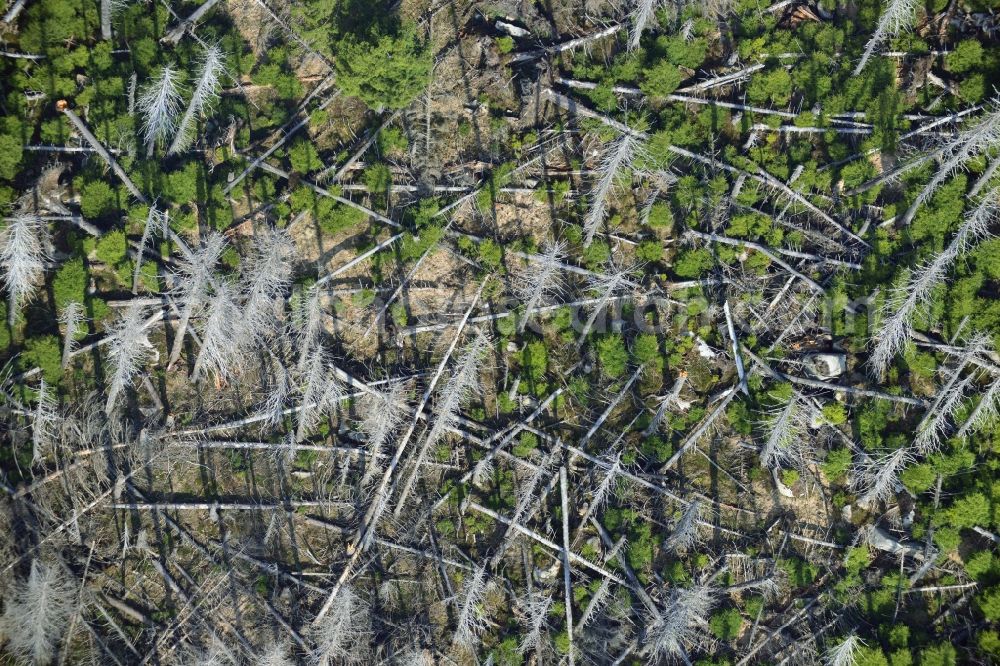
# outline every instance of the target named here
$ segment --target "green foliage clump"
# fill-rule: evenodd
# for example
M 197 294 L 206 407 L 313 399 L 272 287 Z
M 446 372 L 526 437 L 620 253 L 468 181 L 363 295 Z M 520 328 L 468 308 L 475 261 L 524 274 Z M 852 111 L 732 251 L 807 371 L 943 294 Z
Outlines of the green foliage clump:
M 987 620 L 994 622 L 1000 621 L 1000 587 L 994 587 L 986 590 L 977 596 L 976 601 L 977 606 Z
M 957 499 L 953 503 L 947 510 L 938 513 L 935 517 L 935 522 L 959 528 L 970 528 L 976 526 L 990 525 L 994 522 L 995 508 L 990 498 L 980 492 L 970 492 Z
M 714 264 L 714 258 L 710 250 L 703 248 L 696 248 L 692 249 L 682 249 L 677 255 L 674 261 L 673 270 L 676 275 L 683 278 L 695 278 L 700 276 L 710 269 Z
M 521 361 L 522 367 L 527 378 L 532 382 L 537 383 L 544 380 L 548 362 L 546 344 L 541 341 L 532 341 L 525 346 L 521 353 Z
M 614 378 L 621 376 L 627 367 L 628 353 L 621 335 L 615 334 L 609 334 L 598 340 L 597 345 L 598 357 L 602 371 L 607 377 Z
M 114 230 L 104 235 L 97 241 L 95 253 L 97 259 L 108 266 L 115 267 L 126 258 L 127 252 L 127 239 L 124 231 L 118 230 Z
M 740 629 L 742 625 L 742 617 L 737 609 L 731 608 L 714 613 L 709 620 L 709 625 L 712 632 L 718 639 L 725 642 L 729 642 L 735 639 L 739 634 Z
M 792 82 L 791 75 L 783 68 L 779 67 L 768 71 L 764 71 L 753 77 L 747 91 L 748 97 L 753 104 L 762 105 L 772 105 L 777 108 L 785 107 L 790 103 L 792 92 Z
M 85 180 L 80 188 L 80 207 L 84 217 L 89 218 L 98 218 L 113 210 L 116 205 L 116 195 L 110 184 L 106 180 Z
M 786 572 L 789 581 L 792 586 L 798 588 L 810 586 L 819 574 L 819 568 L 814 564 L 805 560 L 797 558 L 784 559 L 780 561 L 781 568 Z
M 358 98 L 373 108 L 401 109 L 406 107 L 427 87 L 432 61 L 430 50 L 418 40 L 415 25 L 404 25 L 394 34 L 377 34 L 373 32 L 363 36 L 349 35 L 342 38 L 334 47 L 338 86 L 345 94 Z
M 847 447 L 843 448 L 831 450 L 827 455 L 827 457 L 822 466 L 823 472 L 830 481 L 835 481 L 844 476 L 850 467 L 851 463 L 851 451 Z
M 637 570 L 646 570 L 653 561 L 655 542 L 651 527 L 648 523 L 637 522 L 630 525 L 628 532 L 628 539 L 629 547 L 627 557 L 630 565 Z
M 890 666 L 882 650 L 876 647 L 863 646 L 858 648 L 853 666 Z
M 23 154 L 23 149 L 21 141 L 14 136 L 7 134 L 0 134 L 0 179 L 11 180 L 16 176 L 18 167 L 21 162 Z
M 679 86 L 683 78 L 679 69 L 668 61 L 662 61 L 650 68 L 644 70 L 643 75 L 644 80 L 640 85 L 641 90 L 650 97 L 657 98 L 662 98 L 674 92 Z
M 919 661 L 920 666 L 954 666 L 957 662 L 957 654 L 955 648 L 949 643 L 940 643 L 936 645 L 925 647 L 920 650 Z
M 302 139 L 298 139 L 289 149 L 288 154 L 290 163 L 293 171 L 302 174 L 308 174 L 322 167 L 318 152 L 312 142 Z
M 52 281 L 52 290 L 56 308 L 60 311 L 71 302 L 85 303 L 88 277 L 86 268 L 81 260 L 71 260 L 64 263 L 57 271 Z
M 745 435 L 751 434 L 753 427 L 751 416 L 751 411 L 747 404 L 743 401 L 733 401 L 727 409 L 726 414 L 727 421 L 732 428 L 738 433 Z
M 651 334 L 641 334 L 635 338 L 633 345 L 633 355 L 639 364 L 651 367 L 662 367 L 663 363 L 663 358 L 660 352 L 659 346 L 659 342 L 656 336 Z
M 664 249 L 662 244 L 657 241 L 641 241 L 636 249 L 636 257 L 645 262 L 653 263 L 662 260 L 664 253 Z
M 600 240 L 595 240 L 588 247 L 584 249 L 582 255 L 584 263 L 587 267 L 593 270 L 597 269 L 609 259 L 611 255 L 610 246 L 605 242 Z
M 477 252 L 479 260 L 486 268 L 495 270 L 501 266 L 502 256 L 502 249 L 498 243 L 491 239 L 485 239 L 478 244 Z
M 62 352 L 61 343 L 58 337 L 51 335 L 42 335 L 27 339 L 25 349 L 20 358 L 21 366 L 25 371 L 37 367 L 41 369 L 42 375 L 46 382 L 53 384 L 57 383 L 61 377 L 62 372 L 61 367 Z
M 912 492 L 916 494 L 929 490 L 934 485 L 936 476 L 935 471 L 931 465 L 926 463 L 919 463 L 904 469 L 899 478 L 905 486 Z
M 385 155 L 402 155 L 409 146 L 409 142 L 405 133 L 399 127 L 387 127 L 380 131 L 377 141 L 378 147 L 380 152 Z
M 650 209 L 648 220 L 649 225 L 654 228 L 668 230 L 672 227 L 674 222 L 672 212 L 668 203 L 662 202 L 656 202 Z
M 983 61 L 983 47 L 979 40 L 975 39 L 962 39 L 952 51 L 945 56 L 945 62 L 949 70 L 953 73 L 962 73 L 967 72 L 979 66 Z
M 195 161 L 190 161 L 180 168 L 166 174 L 166 186 L 164 194 L 172 201 L 180 205 L 189 204 L 193 202 L 204 200 L 205 196 L 199 164 Z
M 841 403 L 834 401 L 823 406 L 822 411 L 823 418 L 830 424 L 836 426 L 844 424 L 847 419 L 847 412 L 845 406 Z
M 664 37 L 657 38 L 656 45 L 656 50 L 664 53 L 669 61 L 679 66 L 694 69 L 700 66 L 705 60 L 708 49 L 708 41 L 702 37 L 687 39 L 681 36 Z

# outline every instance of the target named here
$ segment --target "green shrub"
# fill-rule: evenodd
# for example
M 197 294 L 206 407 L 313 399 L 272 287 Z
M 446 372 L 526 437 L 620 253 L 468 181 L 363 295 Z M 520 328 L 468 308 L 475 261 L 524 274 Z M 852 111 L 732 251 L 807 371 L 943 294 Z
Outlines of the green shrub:
M 521 356 L 521 362 L 524 373 L 530 381 L 536 383 L 544 380 L 547 367 L 547 351 L 545 343 L 540 341 L 532 341 L 527 344 L 522 351 Z
M 825 420 L 832 425 L 837 426 L 841 425 L 847 421 L 847 414 L 846 409 L 842 403 L 834 401 L 823 406 L 822 413 Z
M 642 261 L 651 263 L 659 261 L 663 258 L 664 250 L 663 245 L 657 241 L 641 241 L 636 249 L 636 257 Z
M 624 342 L 621 336 L 617 334 L 609 334 L 600 339 L 597 343 L 598 356 L 602 372 L 607 376 L 613 378 L 621 376 L 627 367 L 628 355 Z
M 23 370 L 29 370 L 36 367 L 41 368 L 45 381 L 51 384 L 57 383 L 61 377 L 62 372 L 61 367 L 62 350 L 59 338 L 50 334 L 29 338 L 25 345 L 25 350 L 21 356 L 21 362 Z
M 411 24 L 405 26 L 394 35 L 346 36 L 335 45 L 335 60 L 338 87 L 347 95 L 360 99 L 372 108 L 403 109 L 425 90 L 428 83 L 432 61 L 430 50 L 418 40 L 415 26 Z
M 953 73 L 964 73 L 981 66 L 983 62 L 983 47 L 979 40 L 975 39 L 962 39 L 952 51 L 945 56 L 945 62 L 949 70 Z
M 502 256 L 502 249 L 493 239 L 484 239 L 478 246 L 477 252 L 479 261 L 488 269 L 495 270 L 501 266 Z
M 936 473 L 931 464 L 924 463 L 913 465 L 904 470 L 900 475 L 900 479 L 905 486 L 913 493 L 918 494 L 932 488 L 935 482 Z
M 302 174 L 308 174 L 321 168 L 322 164 L 318 152 L 311 141 L 303 139 L 298 139 L 289 149 L 289 160 L 293 171 Z
M 846 447 L 829 451 L 826 459 L 822 466 L 822 470 L 830 482 L 840 479 L 849 470 L 852 458 L 850 449 Z
M 83 183 L 80 189 L 80 205 L 83 216 L 89 218 L 97 218 L 113 210 L 116 204 L 116 195 L 110 184 L 104 180 L 91 180 Z
M 996 622 L 1000 621 L 1000 587 L 995 587 L 986 590 L 977 596 L 976 601 L 976 605 L 988 621 L 992 622 Z
M 18 170 L 23 154 L 23 148 L 20 140 L 13 136 L 6 134 L 0 134 L 0 179 L 11 180 L 17 175 Z
M 119 230 L 115 230 L 105 234 L 97 241 L 95 253 L 97 259 L 103 263 L 110 267 L 115 267 L 127 257 L 127 239 L 124 231 Z
M 644 80 L 640 85 L 641 90 L 650 97 L 666 97 L 677 89 L 683 79 L 681 72 L 676 66 L 666 61 L 662 61 L 653 67 L 643 71 Z
M 695 278 L 700 276 L 711 268 L 714 264 L 714 258 L 710 250 L 703 248 L 697 248 L 693 249 L 682 249 L 677 255 L 674 261 L 673 270 L 676 275 L 683 278 Z
M 727 609 L 718 612 L 712 615 L 709 621 L 709 625 L 712 632 L 718 639 L 725 642 L 729 642 L 733 640 L 738 636 L 742 623 L 742 618 L 738 610 L 734 609 Z
M 88 279 L 86 268 L 81 260 L 73 259 L 66 262 L 57 270 L 52 282 L 52 288 L 56 309 L 60 311 L 71 302 L 85 303 Z
M 370 193 L 377 195 L 383 195 L 389 193 L 392 183 L 392 175 L 388 166 L 381 163 L 377 163 L 369 166 L 364 170 L 363 177 L 365 183 Z
M 650 209 L 648 220 L 650 227 L 669 230 L 674 225 L 673 215 L 670 207 L 667 203 L 661 202 L 656 202 Z
M 405 153 L 409 145 L 408 139 L 403 131 L 397 127 L 387 127 L 380 131 L 377 142 L 380 152 L 385 155 L 399 155 Z

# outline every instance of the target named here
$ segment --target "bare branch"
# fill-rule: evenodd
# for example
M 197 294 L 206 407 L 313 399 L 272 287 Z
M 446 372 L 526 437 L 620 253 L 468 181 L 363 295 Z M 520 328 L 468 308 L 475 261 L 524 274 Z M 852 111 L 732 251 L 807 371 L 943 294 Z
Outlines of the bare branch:
M 9 294 L 10 305 L 8 315 L 8 324 L 13 326 L 19 310 L 29 299 L 43 279 L 47 263 L 50 258 L 48 248 L 49 243 L 47 226 L 35 215 L 21 213 L 11 218 L 9 223 L 0 236 L 0 265 L 3 269 L 2 281 Z
M 167 152 L 169 154 L 175 154 L 184 150 L 191 144 L 194 138 L 194 124 L 197 116 L 208 111 L 218 98 L 220 86 L 220 78 L 224 71 L 225 55 L 218 46 L 212 45 L 207 48 L 201 57 L 199 74 L 192 97 L 178 126 L 176 134 Z
M 866 644 L 855 636 L 857 635 L 851 634 L 837 645 L 827 650 L 823 657 L 825 666 L 854 666 L 858 655 L 858 649 Z
M 11 592 L 6 594 L 4 614 L 0 619 L 0 628 L 7 640 L 8 649 L 21 660 L 38 664 L 49 663 L 56 654 L 57 648 L 72 616 L 76 611 L 76 587 L 61 567 L 47 565 L 35 558 L 32 562 L 30 573 L 26 580 L 16 582 Z
M 121 391 L 130 386 L 135 376 L 140 372 L 147 361 L 156 354 L 155 348 L 149 340 L 144 320 L 144 308 L 140 305 L 130 305 L 119 320 L 112 326 L 109 339 L 108 362 L 112 369 L 105 408 L 106 412 L 111 412 Z
M 179 85 L 180 75 L 170 65 L 163 67 L 158 76 L 151 80 L 144 88 L 137 100 L 138 111 L 143 115 L 142 124 L 142 131 L 147 151 L 147 156 L 151 156 L 156 142 L 166 140 L 174 130 L 181 102 Z
M 915 17 L 915 11 L 920 4 L 919 0 L 888 0 L 879 20 L 875 31 L 867 44 L 861 60 L 854 71 L 853 75 L 858 77 L 873 53 L 885 42 L 893 38 L 903 30 L 911 27 Z

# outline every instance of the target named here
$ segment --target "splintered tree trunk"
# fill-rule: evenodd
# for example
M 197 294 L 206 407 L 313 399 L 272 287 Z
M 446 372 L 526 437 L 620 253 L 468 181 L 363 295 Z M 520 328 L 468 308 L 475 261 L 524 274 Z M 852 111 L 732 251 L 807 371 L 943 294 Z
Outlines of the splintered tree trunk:
M 568 659 L 570 666 L 574 666 L 574 640 L 572 606 L 573 599 L 570 561 L 569 557 L 570 547 L 569 511 L 567 474 L 565 464 L 559 469 L 559 475 L 561 502 L 563 549 L 563 564 L 566 622 L 569 642 Z
M 101 36 L 103 40 L 109 40 L 112 38 L 111 19 L 112 9 L 111 4 L 111 0 L 101 0 L 100 7 L 100 14 Z
M 69 109 L 65 101 L 60 100 L 57 104 L 57 109 L 61 110 L 83 137 L 102 158 L 119 178 L 134 197 L 143 204 L 148 204 L 149 202 L 120 165 L 116 161 L 109 152 L 97 139 L 79 116 Z
M 560 545 L 543 535 L 523 525 L 513 522 L 491 509 L 471 500 L 466 500 L 464 506 L 493 519 L 516 530 L 525 536 L 557 553 L 561 556 L 565 552 L 568 560 L 590 570 L 623 586 L 632 589 L 631 584 L 616 574 L 571 551 L 567 551 Z
M 483 280 L 438 367 L 414 412 L 414 417 L 404 435 L 400 440 L 395 453 L 384 473 L 380 484 L 373 497 L 350 546 L 351 556 L 325 602 L 313 622 L 314 626 L 318 625 L 329 611 L 357 561 L 374 531 L 379 513 L 384 510 L 389 495 L 394 474 L 406 449 L 407 445 L 415 430 L 419 415 L 427 404 L 438 382 L 443 374 L 448 360 L 457 346 L 462 331 L 478 301 L 489 278 Z
M 177 44 L 186 31 L 190 28 L 206 13 L 220 1 L 218 0 L 207 0 L 189 15 L 187 19 L 183 20 L 163 37 L 161 41 L 166 43 Z M 108 0 L 102 0 L 103 3 Z
M 24 8 L 27 0 L 16 0 L 2 19 L 3 23 L 9 24 L 13 23 Z
M 170 369 L 175 365 L 183 349 L 184 339 L 190 322 L 191 312 L 190 306 L 186 305 L 181 313 L 180 320 L 175 330 L 175 336 L 172 349 L 168 361 L 167 367 Z

